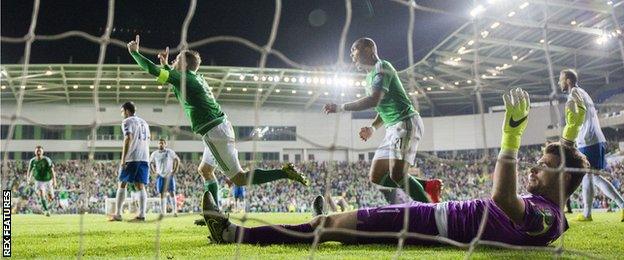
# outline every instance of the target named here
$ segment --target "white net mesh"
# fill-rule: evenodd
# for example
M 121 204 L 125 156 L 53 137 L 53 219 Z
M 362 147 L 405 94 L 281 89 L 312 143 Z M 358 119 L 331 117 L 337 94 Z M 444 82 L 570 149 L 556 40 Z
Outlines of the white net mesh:
M 2 43 L 25 43 L 24 62 L 19 79 L 13 79 L 5 75 L 3 80 L 7 81 L 16 101 L 15 113 L 9 118 L 10 126 L 3 147 L 3 185 L 7 167 L 10 144 L 13 138 L 16 124 L 20 121 L 29 122 L 29 115 L 22 114 L 25 92 L 30 91 L 23 87 L 29 84 L 29 70 L 32 44 L 36 41 L 54 41 L 74 37 L 79 37 L 100 45 L 96 74 L 93 79 L 92 98 L 94 112 L 93 121 L 90 127 L 91 132 L 89 160 L 95 160 L 97 129 L 105 123 L 99 118 L 100 105 L 99 90 L 107 47 L 111 44 L 125 49 L 127 42 L 110 38 L 114 23 L 116 2 L 109 0 L 107 20 L 104 32 L 101 36 L 96 36 L 80 31 L 69 31 L 54 35 L 36 35 L 37 19 L 40 12 L 40 0 L 34 0 L 31 23 L 27 34 L 20 38 L 1 36 Z M 196 10 L 197 0 L 191 0 L 181 30 L 181 37 L 177 47 L 170 49 L 172 53 L 220 42 L 239 44 L 261 53 L 258 69 L 258 77 L 264 77 L 268 56 L 273 55 L 289 66 L 303 70 L 328 71 L 341 71 L 350 67 L 344 63 L 348 44 L 347 40 L 352 18 L 352 0 L 345 0 L 346 18 L 340 36 L 337 61 L 331 66 L 317 67 L 309 66 L 295 62 L 274 48 L 282 12 L 282 0 L 276 0 L 273 21 L 267 43 L 260 46 L 246 39 L 234 36 L 215 36 L 188 43 L 187 39 L 189 26 Z M 586 257 L 595 257 L 583 252 L 564 248 L 565 233 L 561 236 L 560 243 L 545 247 L 521 246 L 483 240 L 482 236 L 488 216 L 488 207 L 485 207 L 479 230 L 474 239 L 468 243 L 459 242 L 444 237 L 408 232 L 409 222 L 409 210 L 405 210 L 403 229 L 399 232 L 367 232 L 343 229 L 324 228 L 325 217 L 313 233 L 300 233 L 291 231 L 278 226 L 272 226 L 277 230 L 298 237 L 314 237 L 314 241 L 310 247 L 309 254 L 312 259 L 318 249 L 321 236 L 327 232 L 339 232 L 356 236 L 398 238 L 398 243 L 394 257 L 399 258 L 404 248 L 405 240 L 411 238 L 434 241 L 466 249 L 466 259 L 470 257 L 478 245 L 487 245 L 517 250 L 539 250 L 551 252 L 558 258 L 565 252 Z M 489 145 L 486 137 L 484 97 L 482 95 L 484 88 L 481 64 L 481 59 L 490 59 L 489 55 L 484 57 L 480 52 L 480 41 L 483 37 L 483 25 L 477 17 L 462 25 L 459 31 L 472 25 L 473 31 L 471 47 L 473 54 L 471 69 L 472 79 L 475 83 L 471 93 L 475 98 L 477 110 L 480 115 L 482 153 L 480 161 L 484 172 L 489 171 L 495 162 L 488 152 Z M 413 0 L 404 1 L 393 0 L 391 2 L 403 5 L 409 9 L 409 24 L 407 34 L 408 68 L 400 73 L 406 78 L 406 89 L 430 104 L 431 100 L 424 88 L 418 83 L 420 77 L 427 76 L 415 70 L 418 64 L 414 60 L 414 43 L 415 11 L 431 12 L 458 17 L 466 17 L 463 15 L 421 6 Z M 549 17 L 559 15 L 549 13 L 548 3 L 540 3 L 544 6 L 541 22 L 533 24 L 525 23 L 526 27 L 541 28 L 542 36 L 541 46 L 547 62 L 546 68 L 551 91 L 548 95 L 531 95 L 534 99 L 549 100 L 552 107 L 558 97 L 555 67 L 551 53 L 551 27 Z M 314 146 L 332 151 L 330 162 L 334 157 L 333 152 L 339 149 L 347 149 L 365 152 L 375 148 L 357 149 L 336 146 L 341 116 L 335 116 L 333 135 L 329 142 L 329 146 L 313 142 L 305 136 L 297 135 L 299 139 Z M 84 224 L 83 217 L 87 209 L 89 194 L 82 192 L 80 196 L 81 213 L 80 228 L 80 246 L 77 256 L 82 257 L 84 253 Z M 621 37 L 621 30 L 615 6 L 607 15 L 611 16 L 614 30 L 619 32 L 618 49 L 614 51 L 621 55 L 621 62 L 624 66 L 624 49 Z M 261 103 L 267 98 L 257 91 L 254 108 L 254 129 L 260 126 L 260 115 Z M 180 128 L 180 118 L 175 127 L 160 125 L 163 129 L 172 134 L 174 143 L 176 136 L 193 134 Z M 155 238 L 155 257 L 160 259 L 160 224 L 164 217 L 149 222 L 157 222 Z M 249 217 L 245 212 L 239 219 L 243 225 L 250 220 L 269 225 L 266 220 Z M 436 162 L 449 163 L 463 161 L 442 159 L 424 153 L 421 155 Z M 254 143 L 253 161 L 255 161 L 257 137 L 237 141 Z M 235 254 L 236 258 L 242 258 L 240 246 L 243 236 L 239 236 Z M 161 50 L 142 47 L 141 52 L 148 54 L 156 54 Z M 556 171 L 585 171 L 587 170 L 566 168 L 561 165 Z M 330 187 L 331 174 L 324 174 L 326 187 Z M 488 93 L 502 93 L 506 89 L 487 89 Z M 621 104 L 604 103 L 599 106 L 621 107 Z M 591 170 L 592 174 L 609 175 L 603 171 Z M 183 77 L 182 82 L 182 97 L 185 96 L 185 81 Z M 555 108 L 556 118 L 561 119 L 558 108 Z M 554 5 L 573 5 L 572 1 Z M 419 108 L 418 98 L 413 98 L 416 107 Z M 528 163 L 518 162 L 520 167 L 526 167 Z M 53 126 L 39 125 L 45 129 Z M 440 84 L 447 85 L 447 83 L 437 80 Z M 560 201 L 559 205 L 564 205 L 566 201 Z M 403 178 L 407 188 L 407 178 Z M 260 88 L 265 83 L 259 83 Z

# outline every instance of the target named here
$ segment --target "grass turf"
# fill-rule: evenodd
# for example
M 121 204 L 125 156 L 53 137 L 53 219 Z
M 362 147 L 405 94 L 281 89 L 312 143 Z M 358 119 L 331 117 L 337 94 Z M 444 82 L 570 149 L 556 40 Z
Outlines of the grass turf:
M 196 259 L 213 258 L 230 258 L 239 253 L 242 258 L 300 259 L 310 255 L 309 245 L 282 245 L 266 246 L 244 245 L 216 245 L 207 243 L 207 228 L 195 226 L 192 221 L 200 217 L 196 215 L 187 215 L 176 218 L 165 218 L 160 225 L 160 246 L 156 245 L 157 222 L 146 223 L 107 222 L 104 215 L 85 215 L 83 222 L 83 256 L 90 258 L 154 258 L 158 252 L 160 258 L 192 258 Z M 12 232 L 12 253 L 14 258 L 73 258 L 78 255 L 80 244 L 80 215 L 55 215 L 48 217 L 37 215 L 13 215 Z M 577 222 L 572 215 L 568 215 L 570 228 L 565 235 L 565 247 L 608 259 L 624 259 L 624 223 L 620 222 L 620 212 L 615 213 L 594 213 L 594 222 Z M 325 243 L 320 245 L 315 253 L 315 258 L 328 259 L 332 258 L 349 259 L 387 259 L 395 256 L 396 246 L 386 245 L 344 246 L 338 243 Z M 401 258 L 424 258 L 455 259 L 465 257 L 466 250 L 450 246 L 421 247 L 417 246 L 408 246 L 402 251 Z M 553 258 L 551 253 L 535 251 L 518 251 L 482 246 L 478 246 L 473 257 L 478 258 Z M 310 214 L 283 213 L 256 213 L 249 216 L 275 223 L 300 223 L 311 219 Z M 581 257 L 578 255 L 564 253 L 564 257 Z M 259 223 L 250 221 L 247 226 L 259 225 Z M 154 220 L 157 215 L 149 215 L 148 220 Z M 132 216 L 124 216 L 128 219 Z

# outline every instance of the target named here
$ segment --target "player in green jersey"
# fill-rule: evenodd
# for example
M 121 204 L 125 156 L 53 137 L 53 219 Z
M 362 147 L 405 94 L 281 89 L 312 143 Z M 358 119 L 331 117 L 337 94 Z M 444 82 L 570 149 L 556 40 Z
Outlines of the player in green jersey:
M 35 190 L 42 207 L 43 211 L 46 216 L 50 216 L 49 208 L 49 204 L 52 203 L 54 196 L 54 186 L 56 186 L 56 176 L 51 159 L 43 155 L 44 151 L 42 145 L 37 145 L 35 148 L 35 157 L 30 160 L 27 175 L 27 180 L 29 183 L 33 180 L 30 178 L 34 177 L 35 181 Z
M 187 50 L 181 51 L 170 66 L 168 62 L 168 48 L 158 55 L 161 66 L 157 66 L 139 53 L 139 36 L 137 35 L 135 40 L 128 43 L 128 49 L 133 58 L 141 68 L 157 78 L 158 82 L 171 84 L 172 89 L 177 99 L 182 103 L 185 113 L 191 122 L 191 127 L 193 132 L 202 136 L 204 147 L 204 154 L 198 170 L 204 179 L 204 191 L 210 191 L 217 203 L 219 189 L 214 171 L 217 166 L 221 169 L 232 182 L 240 186 L 247 185 L 248 181 L 252 184 L 260 184 L 281 179 L 288 179 L 308 185 L 309 181 L 304 175 L 296 170 L 292 164 L 286 164 L 280 169 L 244 171 L 240 165 L 238 157 L 238 152 L 235 146 L 235 137 L 232 125 L 209 89 L 208 83 L 197 72 L 201 63 L 201 58 L 198 52 Z
M 438 202 L 441 185 L 441 181 L 436 179 L 427 181 L 415 178 L 407 173 L 410 166 L 415 166 L 417 148 L 424 131 L 423 121 L 408 97 L 395 69 L 389 62 L 379 58 L 375 42 L 369 38 L 360 38 L 354 42 L 351 48 L 351 57 L 358 70 L 363 70 L 367 72 L 365 89 L 367 96 L 355 101 L 339 105 L 331 103 L 325 105 L 323 109 L 325 113 L 333 113 L 345 111 L 359 111 L 374 108 L 377 113 L 372 125 L 360 128 L 359 137 L 366 142 L 373 134 L 375 130 L 383 125 L 385 129 L 385 136 L 383 141 L 376 151 L 371 165 L 370 176 L 371 181 L 382 186 L 407 190 L 409 195 L 413 200 L 423 202 Z

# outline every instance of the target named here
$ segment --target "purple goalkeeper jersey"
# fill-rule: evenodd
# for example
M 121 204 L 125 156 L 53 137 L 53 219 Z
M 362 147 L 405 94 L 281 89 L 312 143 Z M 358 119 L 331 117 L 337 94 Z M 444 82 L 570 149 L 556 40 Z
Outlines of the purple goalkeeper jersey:
M 482 240 L 496 241 L 510 244 L 523 245 L 545 246 L 556 240 L 568 227 L 566 219 L 562 218 L 559 206 L 551 201 L 541 196 L 533 195 L 524 195 L 521 197 L 525 203 L 525 211 L 522 223 L 513 223 L 499 207 L 490 199 L 479 199 L 467 201 L 455 201 L 447 202 L 448 232 L 448 238 L 462 242 L 468 242 L 472 240 L 478 232 L 481 219 L 487 207 L 489 209 L 485 229 L 482 236 Z M 563 228 L 560 226 L 563 220 Z

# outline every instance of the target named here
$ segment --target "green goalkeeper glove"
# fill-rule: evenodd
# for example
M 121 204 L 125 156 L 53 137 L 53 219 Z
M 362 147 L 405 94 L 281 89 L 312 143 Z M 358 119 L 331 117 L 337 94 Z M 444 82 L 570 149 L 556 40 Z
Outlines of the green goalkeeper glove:
M 578 91 L 574 88 L 571 92 L 571 99 L 566 102 L 565 111 L 565 117 L 566 125 L 563 130 L 562 137 L 568 141 L 573 142 L 575 141 L 577 137 L 581 127 L 584 121 L 586 112 L 586 107 L 584 101 Z
M 521 137 L 527 126 L 528 122 L 528 116 L 530 108 L 530 101 L 528 93 L 520 88 L 509 90 L 509 93 L 504 94 L 503 97 L 505 108 L 505 116 L 503 124 L 503 133 L 501 143 L 501 152 L 511 156 L 516 157 L 521 143 Z

